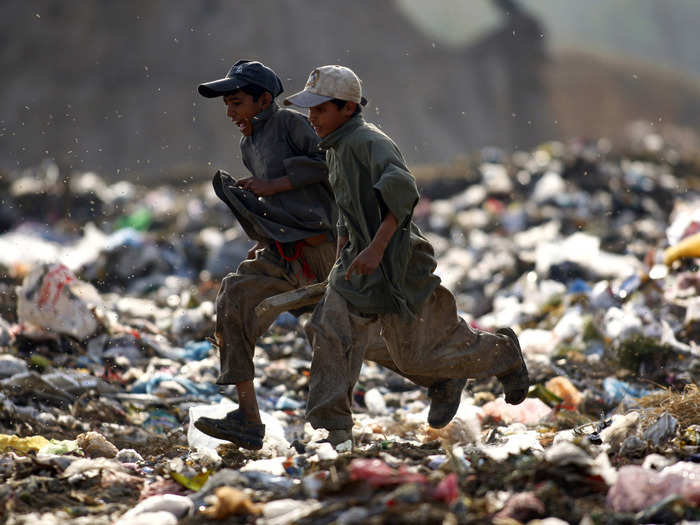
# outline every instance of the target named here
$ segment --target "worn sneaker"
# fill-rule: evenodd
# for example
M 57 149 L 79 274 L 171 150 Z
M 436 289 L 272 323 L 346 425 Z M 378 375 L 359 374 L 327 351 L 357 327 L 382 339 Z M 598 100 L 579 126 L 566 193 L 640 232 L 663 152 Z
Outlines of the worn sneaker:
M 201 417 L 194 422 L 195 428 L 208 435 L 215 438 L 229 441 L 243 448 L 251 450 L 258 450 L 262 448 L 263 439 L 265 434 L 265 424 L 247 422 L 242 412 L 238 409 L 228 413 L 224 418 L 220 419 L 205 417 Z
M 466 379 L 447 379 L 429 387 L 428 392 L 428 396 L 431 400 L 428 418 L 429 425 L 434 428 L 443 428 L 452 420 L 458 409 L 460 404 L 462 391 L 466 383 Z
M 508 337 L 516 350 L 520 360 L 520 366 L 514 371 L 499 377 L 504 389 L 506 403 L 516 405 L 522 403 L 526 397 L 529 389 L 529 377 L 527 367 L 522 355 L 522 353 L 517 336 L 511 328 L 502 328 L 497 330 L 498 334 Z

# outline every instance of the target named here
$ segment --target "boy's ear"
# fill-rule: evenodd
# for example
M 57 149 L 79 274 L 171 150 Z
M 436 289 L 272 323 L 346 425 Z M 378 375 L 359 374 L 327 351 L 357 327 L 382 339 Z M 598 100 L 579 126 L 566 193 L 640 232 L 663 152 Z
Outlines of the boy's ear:
M 265 91 L 261 96 L 261 98 L 262 102 L 265 107 L 269 106 L 272 103 L 273 99 L 271 92 Z
M 355 102 L 351 101 L 346 101 L 346 102 L 343 108 L 344 112 L 347 116 L 350 116 L 355 112 L 357 104 Z

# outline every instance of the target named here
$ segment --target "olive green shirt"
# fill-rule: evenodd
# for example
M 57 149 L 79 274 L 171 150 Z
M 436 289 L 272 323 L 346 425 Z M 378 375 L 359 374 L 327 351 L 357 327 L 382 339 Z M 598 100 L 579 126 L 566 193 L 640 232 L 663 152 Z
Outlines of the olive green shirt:
M 339 210 L 338 235 L 349 239 L 329 276 L 329 285 L 361 312 L 369 314 L 399 313 L 405 321 L 414 318 L 424 302 L 439 284 L 440 279 L 433 273 L 437 264 L 432 247 L 412 220 L 413 210 L 419 198 L 415 179 L 410 173 L 399 150 L 392 140 L 375 126 L 365 121 L 359 113 L 326 137 L 319 146 L 325 149 L 330 181 Z M 385 251 L 379 268 L 370 275 L 352 275 L 349 280 L 345 280 L 345 273 L 356 256 L 369 245 L 388 210 L 396 217 L 398 226 Z

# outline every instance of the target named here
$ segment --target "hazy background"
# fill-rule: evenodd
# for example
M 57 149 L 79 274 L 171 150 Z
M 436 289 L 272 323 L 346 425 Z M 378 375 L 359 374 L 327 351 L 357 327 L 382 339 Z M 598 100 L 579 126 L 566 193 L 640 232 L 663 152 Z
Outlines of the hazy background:
M 695 0 L 521 0 L 432 0 L 280 0 L 191 2 L 170 0 L 65 2 L 60 0 L 4 0 L 0 5 L 0 62 L 4 82 L 0 83 L 0 170 L 22 169 L 50 157 L 64 170 L 95 170 L 110 178 L 180 179 L 210 172 L 215 167 L 239 171 L 238 130 L 226 119 L 223 103 L 198 96 L 196 84 L 222 77 L 237 58 L 260 59 L 278 71 L 288 94 L 302 88 L 310 69 L 320 64 L 337 63 L 352 67 L 363 80 L 369 103 L 365 115 L 393 136 L 411 164 L 446 161 L 489 144 L 511 150 L 530 147 L 546 140 L 604 136 L 620 141 L 628 123 L 641 120 L 649 126 L 700 129 L 700 3 Z

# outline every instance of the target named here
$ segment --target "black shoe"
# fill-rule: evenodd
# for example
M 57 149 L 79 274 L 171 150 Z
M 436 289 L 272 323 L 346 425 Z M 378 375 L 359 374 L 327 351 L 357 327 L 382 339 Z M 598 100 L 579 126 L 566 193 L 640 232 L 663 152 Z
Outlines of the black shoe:
M 428 394 L 431 400 L 428 418 L 429 425 L 434 428 L 441 428 L 445 426 L 452 420 L 458 409 L 460 404 L 462 391 L 466 383 L 466 379 L 447 379 L 429 387 Z
M 265 434 L 265 425 L 256 423 L 247 422 L 242 412 L 238 409 L 228 413 L 223 419 L 217 419 L 206 417 L 201 417 L 194 422 L 195 428 L 208 435 L 215 438 L 229 441 L 243 448 L 254 450 L 258 450 L 262 448 L 263 439 Z
M 502 384 L 504 390 L 506 403 L 514 405 L 522 403 L 527 396 L 529 388 L 529 377 L 527 367 L 522 355 L 522 353 L 517 336 L 511 328 L 502 328 L 497 330 L 498 334 L 503 335 L 510 339 L 517 352 L 520 359 L 520 367 L 513 372 L 509 373 L 498 378 Z

